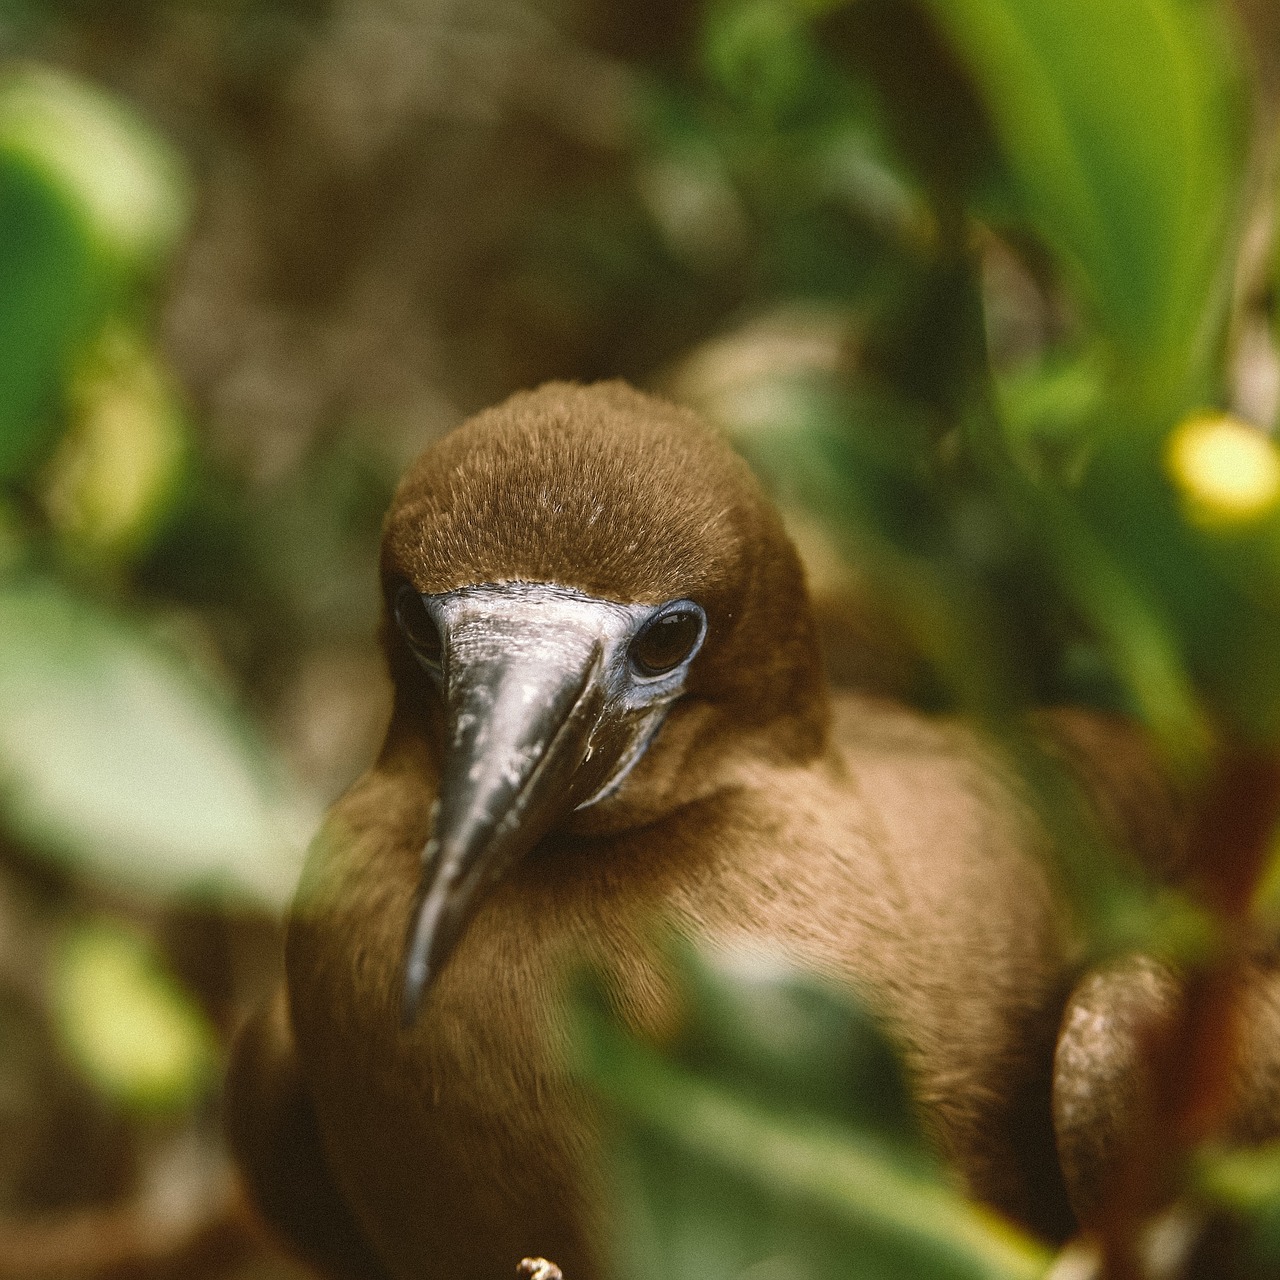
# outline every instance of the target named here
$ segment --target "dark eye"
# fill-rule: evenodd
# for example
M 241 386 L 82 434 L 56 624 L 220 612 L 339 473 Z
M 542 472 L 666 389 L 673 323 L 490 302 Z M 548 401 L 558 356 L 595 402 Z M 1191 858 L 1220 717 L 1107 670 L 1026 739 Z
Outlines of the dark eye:
M 428 665 L 437 666 L 441 663 L 443 646 L 440 633 L 421 596 L 410 586 L 405 585 L 400 588 L 395 597 L 394 610 L 397 624 L 416 655 Z
M 700 608 L 690 602 L 669 609 L 648 622 L 632 643 L 630 651 L 632 665 L 640 675 L 652 677 L 668 673 L 686 661 L 699 645 L 705 631 L 705 616 Z

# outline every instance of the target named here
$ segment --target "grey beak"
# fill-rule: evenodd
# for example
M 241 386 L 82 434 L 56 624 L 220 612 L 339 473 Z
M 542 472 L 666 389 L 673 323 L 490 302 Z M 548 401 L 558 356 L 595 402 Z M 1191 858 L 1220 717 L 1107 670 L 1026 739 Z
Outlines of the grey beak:
M 651 732 L 652 711 L 641 715 L 614 696 L 617 644 L 632 622 L 631 609 L 591 600 L 592 609 L 530 609 L 514 606 L 494 589 L 487 599 L 477 589 L 440 599 L 446 639 L 444 659 L 438 680 L 445 699 L 447 732 L 433 831 L 424 851 L 423 878 L 409 927 L 404 964 L 402 1015 L 405 1026 L 413 1025 L 425 995 L 447 961 L 486 890 L 514 867 L 548 831 L 607 786 L 639 753 Z

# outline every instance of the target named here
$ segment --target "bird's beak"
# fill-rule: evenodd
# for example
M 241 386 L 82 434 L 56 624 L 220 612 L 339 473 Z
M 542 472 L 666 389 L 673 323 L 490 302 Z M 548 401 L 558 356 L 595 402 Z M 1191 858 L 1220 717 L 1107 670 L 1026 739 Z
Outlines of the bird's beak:
M 610 672 L 617 634 L 625 628 L 627 617 L 581 607 L 528 609 L 496 592 L 470 592 L 440 598 L 446 654 L 437 680 L 444 695 L 447 728 L 437 804 L 423 858 L 423 876 L 407 937 L 401 1012 L 406 1027 L 414 1023 L 423 997 L 445 964 L 485 891 L 505 875 L 549 830 L 575 808 L 592 801 L 643 751 L 652 715 L 640 715 L 611 695 Z

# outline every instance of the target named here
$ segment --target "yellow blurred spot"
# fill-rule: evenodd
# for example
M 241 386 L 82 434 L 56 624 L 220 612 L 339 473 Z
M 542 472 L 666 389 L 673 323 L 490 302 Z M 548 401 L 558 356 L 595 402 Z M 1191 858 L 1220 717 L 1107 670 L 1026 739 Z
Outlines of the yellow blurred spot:
M 108 326 L 76 371 L 68 392 L 70 424 L 46 474 L 45 507 L 55 528 L 76 551 L 96 555 L 126 555 L 144 545 L 176 495 L 185 455 L 185 430 L 173 386 L 154 355 L 132 333 L 114 324 Z
M 104 1092 L 123 1104 L 150 1109 L 178 1106 L 195 1099 L 212 1081 L 215 1058 L 215 1035 L 196 1004 L 174 982 L 143 939 L 111 924 L 95 924 L 75 930 L 64 942 L 55 970 L 55 1006 L 61 1038 L 69 1055 Z
M 1273 441 L 1262 431 L 1227 414 L 1199 414 L 1185 420 L 1171 435 L 1166 452 L 1166 466 L 1186 500 L 1190 517 L 1198 523 L 1219 525 L 1250 520 L 1271 511 L 1280 499 L 1280 456 Z

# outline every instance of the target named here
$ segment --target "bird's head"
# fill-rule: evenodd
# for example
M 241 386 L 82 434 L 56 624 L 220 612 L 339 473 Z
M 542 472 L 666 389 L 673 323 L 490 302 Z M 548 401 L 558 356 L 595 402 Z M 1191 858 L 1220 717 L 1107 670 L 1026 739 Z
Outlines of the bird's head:
M 403 1014 L 409 1022 L 484 893 L 553 829 L 601 832 L 647 823 L 715 788 L 723 760 L 744 743 L 777 757 L 808 758 L 824 749 L 827 705 L 802 571 L 775 512 L 749 471 L 721 437 L 688 412 L 613 382 L 586 388 L 554 383 L 480 414 L 421 454 L 400 484 L 385 525 L 381 565 L 385 607 L 384 635 L 397 692 L 393 732 L 423 734 L 439 769 L 439 788 L 405 960 Z

